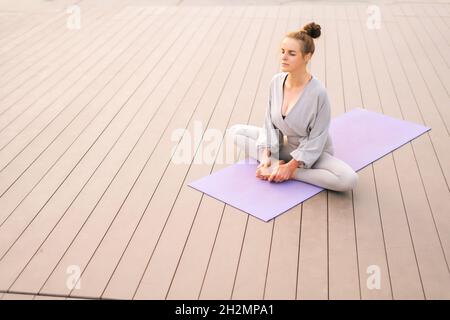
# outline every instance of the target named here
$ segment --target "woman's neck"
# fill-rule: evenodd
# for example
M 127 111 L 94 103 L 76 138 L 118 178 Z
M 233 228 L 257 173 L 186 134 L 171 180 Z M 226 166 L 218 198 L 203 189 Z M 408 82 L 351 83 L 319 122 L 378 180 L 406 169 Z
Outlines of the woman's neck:
M 303 87 L 306 83 L 310 80 L 311 76 L 307 69 L 294 72 L 289 72 L 289 73 L 286 80 L 286 87 L 290 89 Z

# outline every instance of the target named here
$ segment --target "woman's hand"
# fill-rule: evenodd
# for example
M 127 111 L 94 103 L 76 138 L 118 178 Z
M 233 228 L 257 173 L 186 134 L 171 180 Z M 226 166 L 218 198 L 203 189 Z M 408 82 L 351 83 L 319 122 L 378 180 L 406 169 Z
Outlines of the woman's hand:
M 282 182 L 290 179 L 293 173 L 293 171 L 290 165 L 286 164 L 283 160 L 280 160 L 278 166 L 274 168 L 272 174 L 268 177 L 268 181 L 273 182 L 271 181 L 278 182 Z
M 269 175 L 268 181 L 281 182 L 292 179 L 294 175 L 296 169 L 300 167 L 303 167 L 304 163 L 303 162 L 299 162 L 293 159 L 288 163 L 287 164 L 282 160 L 280 160 L 279 165 L 275 168 L 270 176 Z

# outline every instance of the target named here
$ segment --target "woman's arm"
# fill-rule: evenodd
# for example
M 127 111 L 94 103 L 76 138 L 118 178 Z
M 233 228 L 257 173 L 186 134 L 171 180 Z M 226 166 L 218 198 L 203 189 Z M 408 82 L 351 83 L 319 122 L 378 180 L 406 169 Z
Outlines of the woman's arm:
M 305 163 L 303 161 L 299 161 L 293 158 L 293 159 L 290 160 L 287 165 L 292 169 L 290 170 L 294 170 L 298 168 L 303 168 L 305 167 Z
M 298 148 L 290 153 L 294 160 L 304 162 L 304 168 L 311 168 L 314 163 L 315 163 L 322 153 L 326 142 L 328 138 L 329 128 L 331 120 L 331 107 L 329 101 L 328 96 L 326 91 L 322 91 L 318 98 L 317 112 L 315 116 L 315 119 L 309 128 L 309 133 L 306 139 L 302 140 Z

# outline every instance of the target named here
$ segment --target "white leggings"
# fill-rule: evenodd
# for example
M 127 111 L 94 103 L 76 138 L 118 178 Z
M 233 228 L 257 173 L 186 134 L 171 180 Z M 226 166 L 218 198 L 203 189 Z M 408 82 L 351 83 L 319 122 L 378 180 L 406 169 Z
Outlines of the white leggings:
M 327 152 L 323 152 L 322 154 L 310 169 L 300 168 L 296 169 L 293 179 L 305 182 L 327 189 L 337 191 L 345 191 L 352 190 L 356 185 L 358 181 L 358 174 L 346 163 Z M 228 136 L 240 150 L 246 152 L 246 157 L 251 157 L 259 161 L 261 160 L 257 149 L 256 142 L 263 129 L 257 126 L 237 124 L 229 128 L 227 131 Z M 288 147 L 287 143 L 283 143 L 280 147 L 279 152 L 279 159 L 286 161 L 289 162 L 292 158 L 290 152 L 293 150 Z M 278 159 L 271 158 L 276 161 Z

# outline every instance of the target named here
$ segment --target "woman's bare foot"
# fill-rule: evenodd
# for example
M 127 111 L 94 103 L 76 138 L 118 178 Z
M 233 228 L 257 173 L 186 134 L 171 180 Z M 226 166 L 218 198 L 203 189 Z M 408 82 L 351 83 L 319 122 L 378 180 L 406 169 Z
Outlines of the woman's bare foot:
M 264 167 L 259 168 L 257 174 L 257 176 L 263 180 L 265 180 L 270 176 L 272 169 L 272 167 L 271 166 L 267 167 L 263 166 Z
M 269 178 L 270 176 L 274 170 L 276 170 L 279 165 L 287 163 L 283 160 L 279 160 L 276 162 L 272 162 L 272 164 L 268 167 L 262 167 L 257 170 L 259 170 L 258 172 L 259 176 L 258 177 L 264 180 L 270 179 Z

